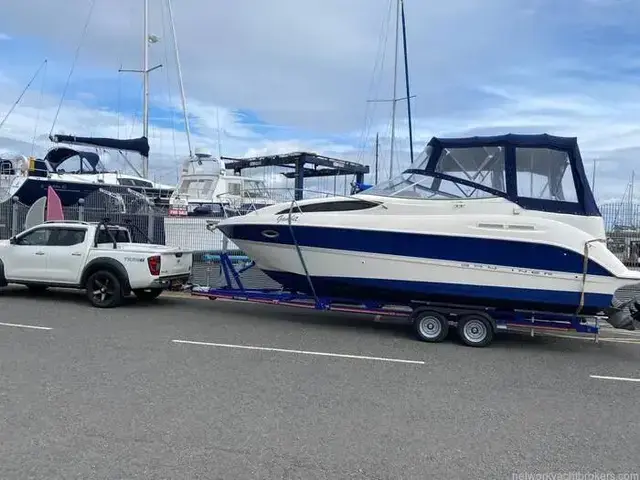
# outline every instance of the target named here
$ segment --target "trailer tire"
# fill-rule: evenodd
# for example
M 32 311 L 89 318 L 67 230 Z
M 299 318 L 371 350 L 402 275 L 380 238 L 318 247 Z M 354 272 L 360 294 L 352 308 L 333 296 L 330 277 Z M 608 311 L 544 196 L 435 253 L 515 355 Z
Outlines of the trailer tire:
M 433 343 L 441 342 L 448 336 L 449 324 L 447 318 L 443 315 L 437 312 L 429 310 L 417 310 L 412 314 L 414 331 L 420 340 Z
M 492 324 L 485 316 L 477 314 L 468 314 L 460 317 L 457 324 L 457 331 L 460 338 L 465 345 L 473 347 L 484 347 L 488 345 L 492 342 L 494 335 L 494 329 Z

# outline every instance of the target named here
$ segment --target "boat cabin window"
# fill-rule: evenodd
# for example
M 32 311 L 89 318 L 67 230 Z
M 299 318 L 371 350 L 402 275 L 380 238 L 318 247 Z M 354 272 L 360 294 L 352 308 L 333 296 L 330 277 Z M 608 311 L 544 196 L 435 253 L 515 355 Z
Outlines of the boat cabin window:
M 203 198 L 211 196 L 211 191 L 213 187 L 213 180 L 201 179 L 186 179 L 181 182 L 178 192 L 180 194 L 187 195 L 191 197 L 198 198 Z
M 83 156 L 75 154 L 56 165 L 52 165 L 57 173 L 62 174 L 66 173 L 73 174 L 83 174 L 81 173 L 94 174 L 99 172 L 91 162 Z
M 571 202 L 577 202 L 578 200 L 573 177 L 573 173 L 568 154 L 563 151 L 544 148 L 526 148 L 518 147 L 515 154 L 516 164 L 518 196 L 535 199 Z
M 267 190 L 266 185 L 263 181 L 259 180 L 244 180 L 244 187 L 243 196 L 249 198 L 265 198 L 269 196 Z
M 436 172 L 463 179 L 502 192 L 506 192 L 505 155 L 504 147 L 469 147 L 467 148 L 444 148 L 436 165 Z M 465 191 L 473 191 L 473 187 L 459 185 Z
M 241 194 L 241 184 L 237 182 L 229 182 L 227 190 L 227 194 L 240 196 Z
M 119 177 L 118 182 L 118 183 L 123 186 L 133 186 L 140 187 L 151 188 L 154 186 L 151 182 L 140 179 L 120 178 Z

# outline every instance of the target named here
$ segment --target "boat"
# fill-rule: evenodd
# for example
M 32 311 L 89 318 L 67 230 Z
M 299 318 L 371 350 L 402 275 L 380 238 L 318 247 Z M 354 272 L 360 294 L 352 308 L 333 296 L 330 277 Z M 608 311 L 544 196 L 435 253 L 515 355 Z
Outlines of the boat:
M 137 175 L 125 174 L 105 168 L 97 149 L 114 149 L 121 152 L 130 151 L 145 155 L 149 154 L 149 145 L 146 137 L 122 140 L 118 139 L 56 135 L 51 138 L 52 142 L 66 144 L 49 149 L 43 158 L 27 157 L 21 155 L 7 159 L 0 159 L 0 203 L 16 198 L 20 203 L 30 207 L 40 198 L 47 195 L 49 185 L 56 191 L 64 206 L 76 205 L 81 199 L 85 200 L 100 189 L 125 196 L 133 191 L 143 195 L 153 201 L 155 205 L 168 205 L 170 196 L 175 191 L 175 186 L 153 182 Z M 77 144 L 95 147 L 95 151 L 85 148 L 78 148 Z
M 169 215 L 180 216 L 203 216 L 224 217 L 224 210 L 236 210 L 240 213 L 276 203 L 272 199 L 264 181 L 255 178 L 228 173 L 222 160 L 213 156 L 204 148 L 196 149 L 195 155 L 184 160 L 178 186 L 172 194 L 169 201 L 170 208 Z
M 277 204 L 241 216 L 225 218 L 216 227 L 254 261 L 257 267 L 287 290 L 322 297 L 338 297 L 392 303 L 430 302 L 587 315 L 597 315 L 611 308 L 616 289 L 640 282 L 640 272 L 628 270 L 606 246 L 604 223 L 585 174 L 577 139 L 544 134 L 530 135 L 510 134 L 461 138 L 432 138 L 411 168 L 390 179 L 349 197 L 313 199 Z
M 209 251 L 221 248 L 223 238 L 219 231 L 211 228 L 220 220 L 229 215 L 240 215 L 276 203 L 271 197 L 264 181 L 256 178 L 228 173 L 224 161 L 213 156 L 205 148 L 197 148 L 194 155 L 184 160 L 178 185 L 169 198 L 169 216 L 164 219 L 166 241 L 168 245 L 182 246 L 197 251 Z

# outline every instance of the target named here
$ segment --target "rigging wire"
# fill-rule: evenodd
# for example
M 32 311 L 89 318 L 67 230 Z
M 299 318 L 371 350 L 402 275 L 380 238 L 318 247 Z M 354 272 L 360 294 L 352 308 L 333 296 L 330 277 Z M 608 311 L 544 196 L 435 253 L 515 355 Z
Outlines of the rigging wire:
M 129 138 L 133 138 L 134 136 L 134 131 L 138 125 L 137 123 L 140 118 L 139 116 L 139 112 L 137 111 L 133 113 L 132 117 L 131 130 L 130 128 Z M 139 93 L 138 97 L 142 97 L 144 93 L 144 85 L 140 84 L 138 88 Z M 142 112 L 140 112 L 141 116 Z
M 193 153 L 191 142 L 191 138 L 188 114 L 185 95 L 179 51 L 174 19 L 171 0 L 166 0 L 168 11 L 174 49 L 175 63 L 176 63 L 181 100 L 185 125 L 185 130 L 189 152 L 189 156 L 192 157 Z
M 71 78 L 75 69 L 81 48 L 88 29 L 89 25 L 96 2 L 96 0 L 91 0 L 89 11 L 83 28 L 81 37 L 76 49 L 73 60 L 71 68 L 64 87 L 63 91 L 52 125 L 49 135 L 52 136 L 60 111 L 70 83 Z
M 21 100 L 22 98 L 38 75 L 41 70 L 47 65 L 47 61 L 46 58 L 33 75 L 30 80 L 22 91 L 18 98 L 13 104 L 9 110 L 0 123 L 0 129 L 1 129 L 9 117 Z
M 376 60 L 374 64 L 370 79 L 367 98 L 372 97 L 374 90 L 379 85 L 376 85 L 376 80 L 379 82 L 384 63 L 387 48 L 391 11 L 393 0 L 389 0 L 389 8 L 386 15 L 383 19 L 380 29 L 377 51 L 375 56 Z M 364 124 L 358 144 L 358 161 L 361 161 L 365 152 L 367 140 L 369 136 L 373 117 L 375 112 L 376 103 L 367 101 L 364 118 Z
M 391 22 L 394 0 L 389 0 L 388 9 L 380 27 L 379 41 L 376 53 L 376 59 L 370 79 L 368 90 L 368 98 L 373 95 L 374 88 L 379 85 L 374 85 L 377 79 L 379 83 L 385 60 L 390 26 Z M 371 125 L 376 106 L 375 102 L 367 102 L 365 110 L 364 126 L 358 144 L 359 153 L 356 161 L 361 161 L 364 155 L 367 141 L 370 134 Z M 374 111 L 370 112 L 370 108 Z
M 31 152 L 31 156 L 33 156 L 35 151 L 35 147 L 38 127 L 41 114 L 42 105 L 44 96 L 44 91 L 46 79 L 48 62 L 45 58 L 41 85 L 36 117 L 36 121 L 34 126 L 34 130 L 33 134 Z

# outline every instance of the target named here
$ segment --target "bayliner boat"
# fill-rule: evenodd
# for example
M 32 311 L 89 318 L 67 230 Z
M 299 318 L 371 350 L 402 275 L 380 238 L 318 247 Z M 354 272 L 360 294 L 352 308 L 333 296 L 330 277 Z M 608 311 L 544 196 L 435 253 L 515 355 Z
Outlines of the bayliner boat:
M 588 183 L 576 139 L 546 135 L 511 135 L 463 138 L 432 138 L 412 168 L 396 177 L 350 197 L 315 199 L 266 207 L 243 216 L 226 218 L 217 228 L 256 262 L 256 266 L 288 290 L 324 296 L 393 302 L 430 301 L 447 303 L 594 315 L 611 307 L 615 291 L 623 286 L 640 282 L 640 272 L 629 271 L 606 246 L 604 223 Z

